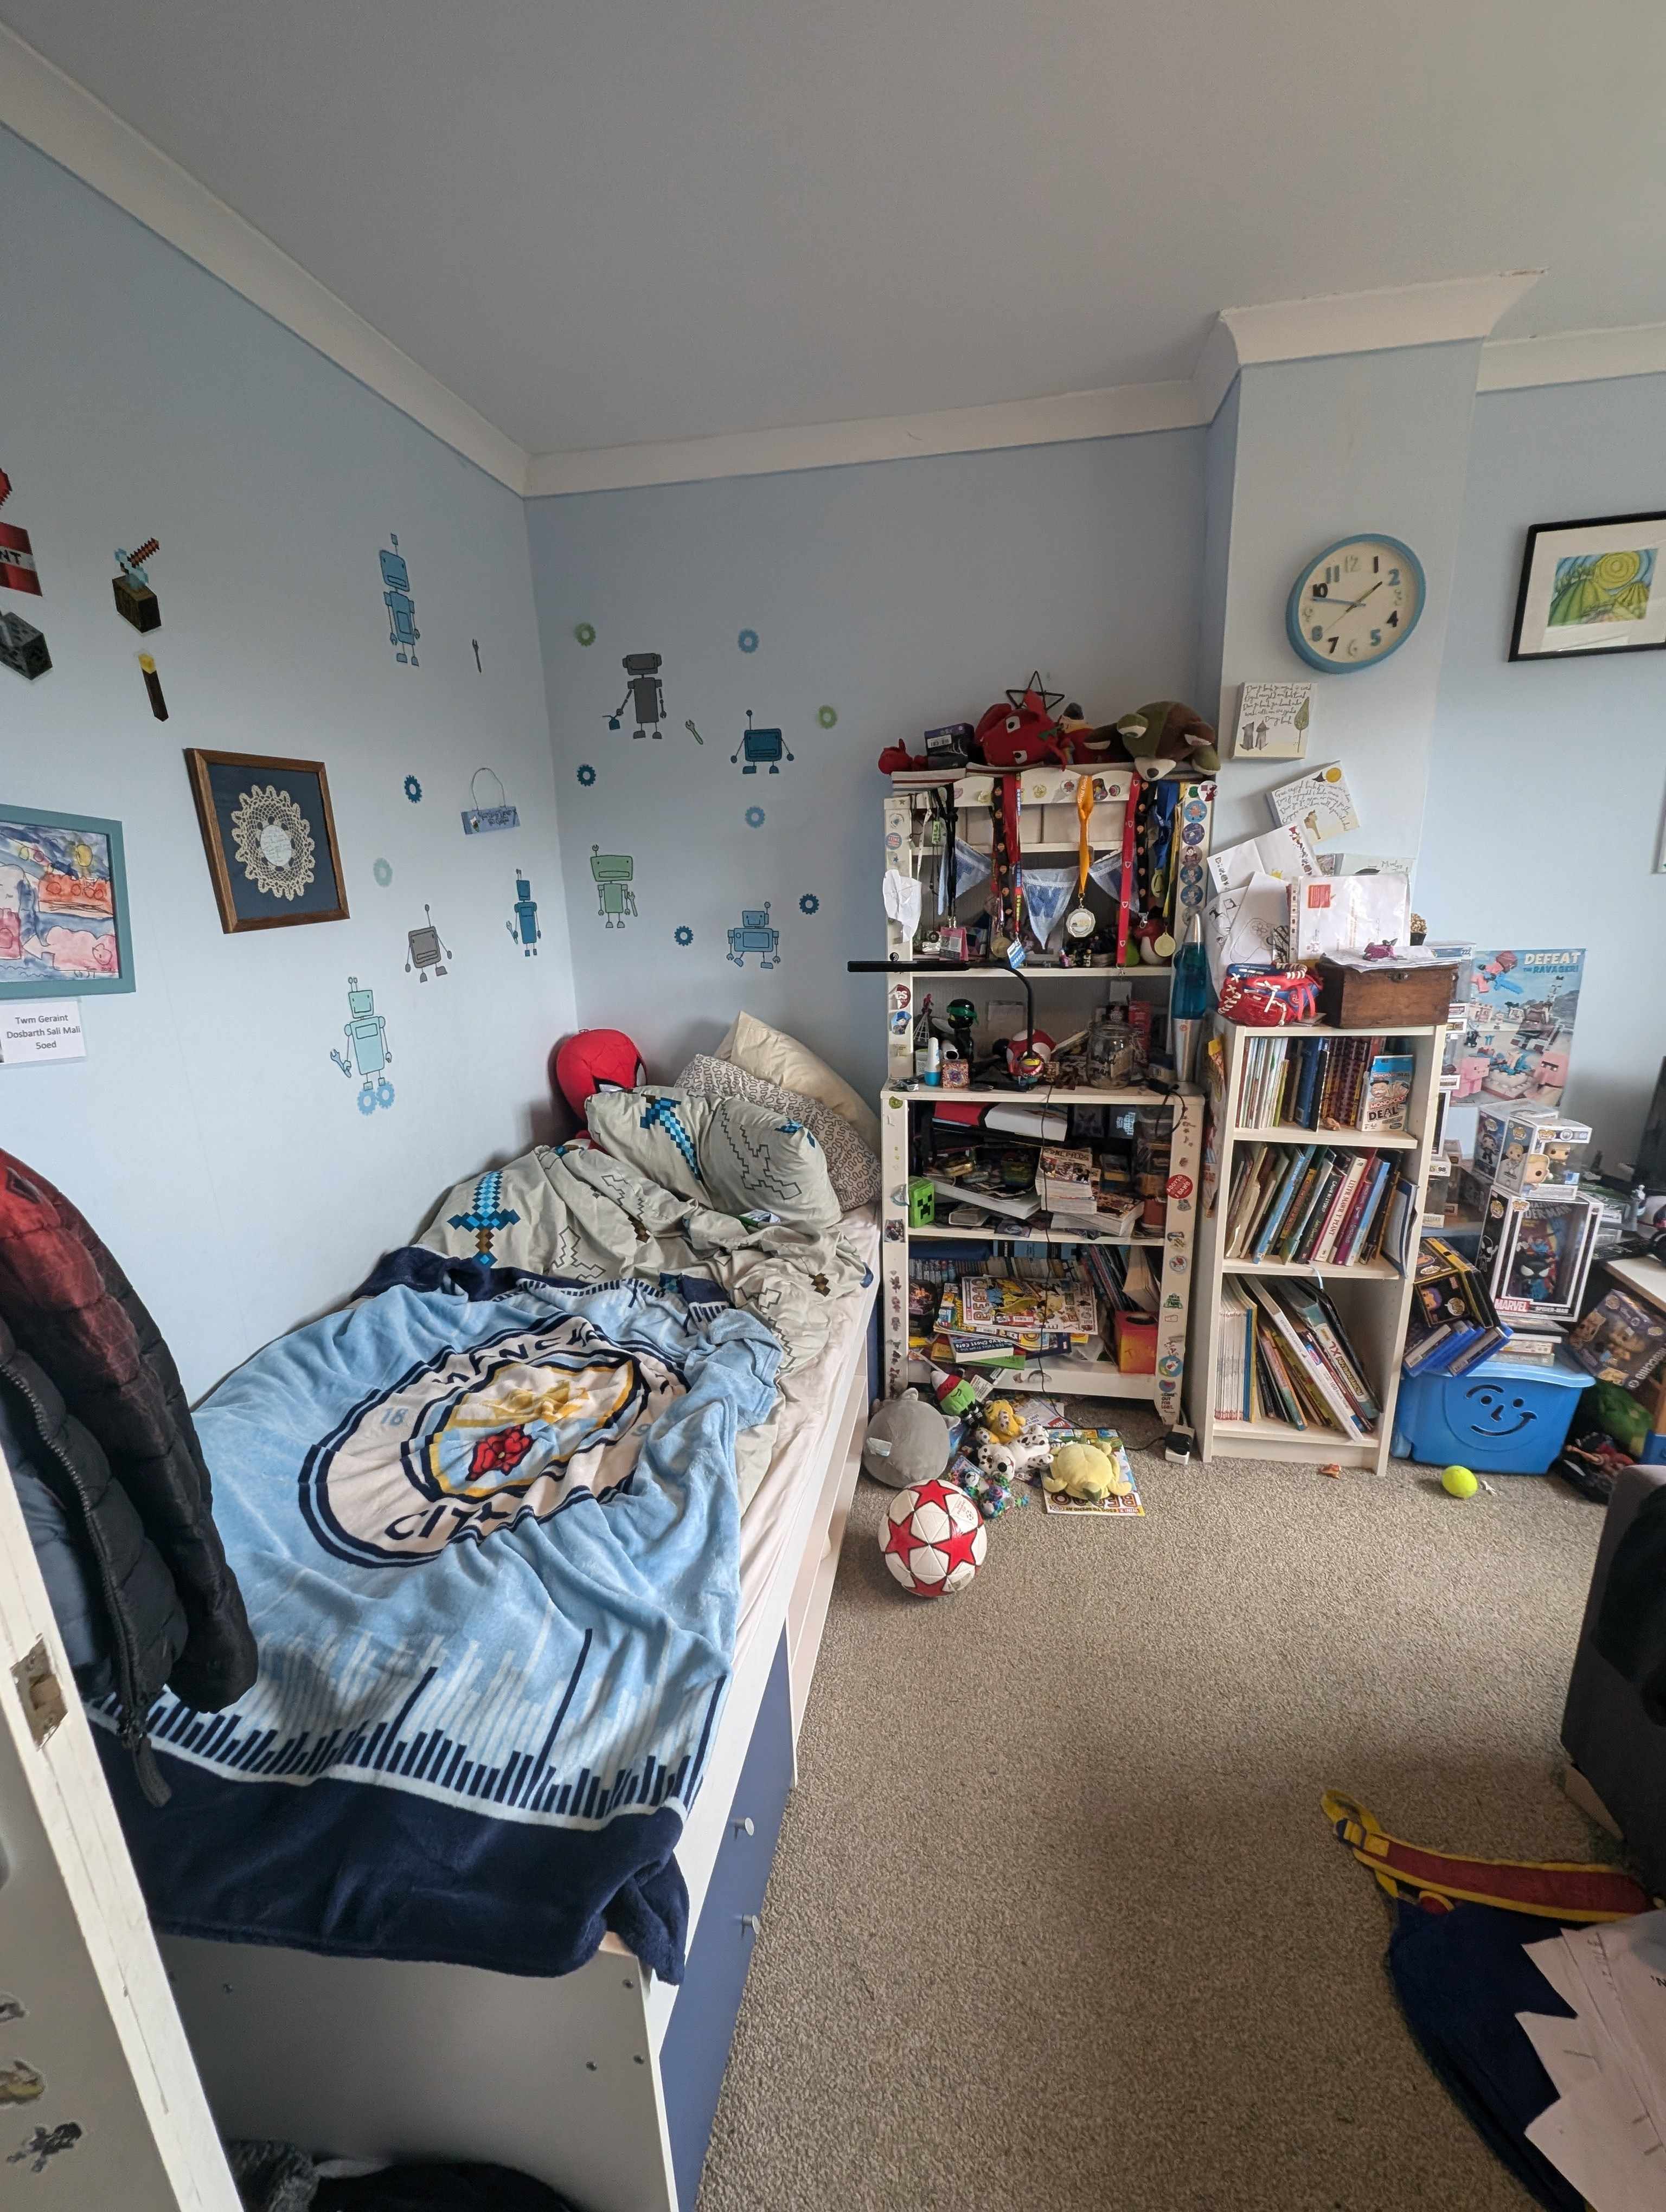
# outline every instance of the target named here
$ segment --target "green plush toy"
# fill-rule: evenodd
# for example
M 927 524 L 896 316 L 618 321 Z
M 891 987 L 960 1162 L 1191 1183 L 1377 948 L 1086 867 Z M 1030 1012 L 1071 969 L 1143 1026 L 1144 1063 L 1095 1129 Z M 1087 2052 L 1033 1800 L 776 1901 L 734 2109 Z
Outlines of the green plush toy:
M 1191 708 L 1178 701 L 1153 702 L 1119 719 L 1110 729 L 1139 774 L 1147 781 L 1179 775 L 1214 772 L 1220 767 L 1215 730 Z

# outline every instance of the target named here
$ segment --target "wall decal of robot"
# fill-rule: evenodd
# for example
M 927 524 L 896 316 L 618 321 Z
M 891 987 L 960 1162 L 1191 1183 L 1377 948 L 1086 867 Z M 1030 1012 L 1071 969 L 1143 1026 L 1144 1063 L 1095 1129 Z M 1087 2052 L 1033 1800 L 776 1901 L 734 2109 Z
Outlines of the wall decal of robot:
M 777 775 L 782 757 L 790 763 L 796 758 L 785 745 L 781 728 L 753 728 L 751 709 L 747 713 L 747 727 L 735 752 L 731 755 L 732 765 L 745 757 L 744 775 L 755 775 L 761 765 L 765 765 L 771 775 Z
M 425 925 L 408 931 L 408 951 L 404 971 L 409 975 L 415 967 L 421 982 L 426 983 L 430 968 L 437 980 L 449 973 L 444 963 L 453 957 L 449 949 L 444 947 L 436 927 L 433 924 L 430 906 L 424 902 Z
M 636 725 L 633 731 L 633 741 L 651 734 L 656 742 L 663 737 L 660 725 L 666 713 L 660 672 L 664 662 L 658 653 L 631 653 L 623 656 L 623 665 L 628 678 L 626 695 L 607 720 L 610 730 L 620 730 L 627 705 L 630 708 Z
M 746 952 L 757 951 L 760 969 L 768 970 L 779 963 L 779 931 L 769 925 L 770 903 L 767 901 L 761 909 L 742 909 L 740 926 L 728 929 L 729 952 L 727 957 L 736 965 L 744 967 Z
M 381 550 L 379 556 L 385 605 L 387 611 L 390 641 L 395 649 L 396 661 L 415 667 L 419 665 L 415 647 L 421 633 L 415 624 L 415 612 L 407 562 L 398 551 L 398 534 L 390 533 L 390 550 Z
M 395 1090 L 385 1071 L 393 1057 L 386 1042 L 385 1019 L 375 1012 L 373 991 L 360 988 L 356 975 L 350 975 L 347 996 L 350 1018 L 343 1029 L 350 1048 L 347 1053 L 332 1048 L 330 1057 L 350 1081 L 356 1071 L 362 1080 L 356 1103 L 362 1115 L 371 1115 L 379 1107 L 390 1108 L 394 1102 Z
M 599 913 L 604 919 L 606 928 L 623 927 L 627 919 L 635 917 L 638 912 L 634 895 L 634 856 L 621 854 L 604 854 L 593 844 L 590 868 L 599 891 Z
M 538 905 L 532 896 L 530 880 L 517 870 L 515 880 L 517 894 L 511 918 L 505 924 L 513 941 L 521 948 L 525 957 L 535 957 L 542 933 L 538 922 Z
M 149 586 L 146 564 L 159 549 L 159 541 L 153 537 L 137 544 L 130 553 L 118 547 L 113 553 L 121 570 L 111 581 L 116 611 L 142 634 L 159 628 L 161 619 L 157 597 Z

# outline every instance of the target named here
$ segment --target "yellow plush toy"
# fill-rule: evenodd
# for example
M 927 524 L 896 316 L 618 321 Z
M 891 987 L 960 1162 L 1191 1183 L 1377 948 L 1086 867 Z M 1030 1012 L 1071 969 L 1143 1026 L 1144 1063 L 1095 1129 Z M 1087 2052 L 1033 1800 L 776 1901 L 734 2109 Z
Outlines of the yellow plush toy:
M 1112 1461 L 1098 1446 L 1073 1441 L 1061 1446 L 1054 1454 L 1049 1469 L 1042 1478 L 1044 1490 L 1087 1502 L 1097 1502 L 1110 1495 L 1126 1495 L 1131 1486 Z
M 997 1443 L 1015 1443 L 1024 1430 L 1024 1422 L 1011 1402 L 1003 1399 L 993 1399 L 982 1407 L 981 1418 L 983 1426 Z

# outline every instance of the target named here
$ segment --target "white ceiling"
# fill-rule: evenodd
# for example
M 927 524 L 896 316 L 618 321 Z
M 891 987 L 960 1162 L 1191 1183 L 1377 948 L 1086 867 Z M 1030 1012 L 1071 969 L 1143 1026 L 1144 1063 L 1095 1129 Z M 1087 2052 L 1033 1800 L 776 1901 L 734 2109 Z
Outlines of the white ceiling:
M 1666 321 L 1666 5 L 1638 0 L 0 0 L 0 19 L 173 158 L 509 438 L 534 453 L 888 416 L 1187 376 L 1219 307 L 1531 265 L 1549 272 L 1499 327 L 1504 337 Z

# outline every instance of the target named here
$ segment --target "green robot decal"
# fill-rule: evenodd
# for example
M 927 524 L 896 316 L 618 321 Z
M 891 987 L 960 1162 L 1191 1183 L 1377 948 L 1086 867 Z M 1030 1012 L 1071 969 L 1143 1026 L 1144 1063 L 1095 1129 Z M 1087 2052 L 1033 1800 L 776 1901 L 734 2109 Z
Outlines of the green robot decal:
M 373 991 L 358 987 L 356 976 L 350 975 L 348 991 L 350 1021 L 343 1027 L 350 1052 L 331 1049 L 331 1057 L 350 1081 L 356 1071 L 362 1079 L 357 1102 L 360 1113 L 368 1116 L 380 1107 L 392 1108 L 396 1091 L 384 1071 L 393 1057 L 386 1042 L 384 1018 L 375 1013 Z
M 598 845 L 593 845 L 590 867 L 599 891 L 599 911 L 607 928 L 623 927 L 627 919 L 637 916 L 633 887 L 634 857 L 622 854 L 602 854 Z

